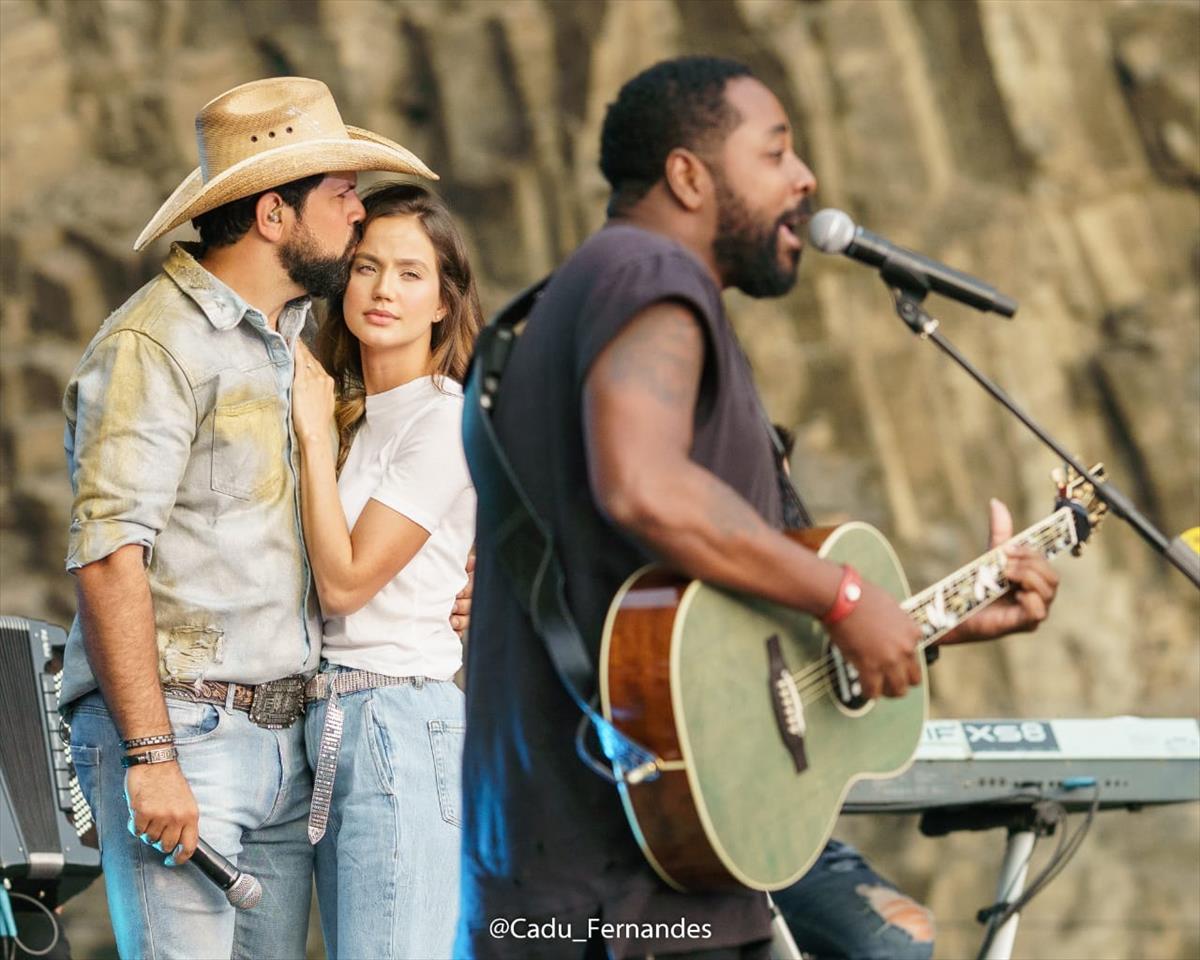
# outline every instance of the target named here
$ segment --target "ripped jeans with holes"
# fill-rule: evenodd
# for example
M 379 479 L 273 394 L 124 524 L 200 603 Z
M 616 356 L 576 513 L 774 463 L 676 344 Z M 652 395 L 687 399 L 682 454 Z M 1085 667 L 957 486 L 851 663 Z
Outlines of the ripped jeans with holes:
M 801 951 L 820 960 L 928 960 L 932 957 L 935 931 L 931 911 L 897 890 L 895 886 L 878 875 L 855 847 L 832 838 L 811 869 L 796 884 L 772 894 Z
M 464 732 L 464 699 L 454 682 L 413 677 L 411 682 L 339 696 L 344 719 L 327 829 L 316 848 L 316 885 L 326 951 L 329 958 L 450 957 L 458 911 L 459 863 L 461 840 L 461 760 Z M 304 728 L 310 765 L 315 769 L 328 700 L 309 705 Z M 321 672 L 336 672 L 345 668 L 328 665 Z

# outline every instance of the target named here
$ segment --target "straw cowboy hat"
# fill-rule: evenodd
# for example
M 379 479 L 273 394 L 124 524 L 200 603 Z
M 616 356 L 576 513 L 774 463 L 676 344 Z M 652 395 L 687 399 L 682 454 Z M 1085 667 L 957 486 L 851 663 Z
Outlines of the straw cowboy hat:
M 222 205 L 301 178 L 320 173 L 346 171 L 388 171 L 439 179 L 421 160 L 403 146 L 374 133 L 344 124 L 329 89 L 323 82 L 308 78 L 289 77 L 260 80 L 240 85 L 208 102 L 195 118 L 200 164 L 176 189 L 142 231 L 134 245 L 136 251 L 181 224 Z

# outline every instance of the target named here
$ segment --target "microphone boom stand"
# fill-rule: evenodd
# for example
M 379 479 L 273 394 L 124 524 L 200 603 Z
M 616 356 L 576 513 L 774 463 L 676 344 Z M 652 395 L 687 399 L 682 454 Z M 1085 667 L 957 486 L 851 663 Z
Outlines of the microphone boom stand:
M 1125 520 L 1149 545 L 1186 576 L 1196 587 L 1200 589 L 1200 556 L 1179 537 L 1169 541 L 1137 508 L 1130 500 L 1109 481 L 1098 479 L 1039 425 L 1013 402 L 997 385 L 983 374 L 938 331 L 938 322 L 925 311 L 922 305 L 930 287 L 926 279 L 903 266 L 889 260 L 880 267 L 881 276 L 893 295 L 896 311 L 901 320 L 922 339 L 931 341 L 968 373 L 984 389 L 1080 475 L 1094 486 L 1096 496 L 1107 504 L 1111 513 Z

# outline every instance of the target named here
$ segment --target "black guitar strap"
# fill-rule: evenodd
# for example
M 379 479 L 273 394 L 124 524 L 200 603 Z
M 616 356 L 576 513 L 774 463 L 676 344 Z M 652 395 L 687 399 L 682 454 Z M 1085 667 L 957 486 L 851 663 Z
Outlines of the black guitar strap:
M 477 495 L 478 527 L 487 530 L 500 565 L 540 638 L 564 687 L 584 715 L 576 745 L 582 760 L 608 781 L 635 784 L 658 776 L 659 757 L 620 732 L 597 711 L 597 676 L 590 656 L 566 601 L 565 578 L 549 528 L 536 513 L 503 450 L 493 428 L 491 417 L 520 322 L 525 319 L 549 280 L 549 276 L 515 297 L 480 333 L 466 378 L 463 429 L 464 450 Z M 612 771 L 586 752 L 583 735 L 590 723 Z
M 776 456 L 776 476 L 783 507 L 783 529 L 800 529 L 812 527 L 814 524 L 808 509 L 783 465 L 787 457 L 787 452 L 779 436 L 760 401 L 760 411 L 766 424 Z
M 775 454 L 776 477 L 782 504 L 783 529 L 799 529 L 812 527 L 814 523 L 808 509 L 784 467 L 787 456 L 787 451 L 762 401 L 761 397 L 755 388 L 754 393 L 760 417 L 767 432 Z M 754 380 L 752 366 L 744 350 L 740 350 L 742 361 L 752 382 Z

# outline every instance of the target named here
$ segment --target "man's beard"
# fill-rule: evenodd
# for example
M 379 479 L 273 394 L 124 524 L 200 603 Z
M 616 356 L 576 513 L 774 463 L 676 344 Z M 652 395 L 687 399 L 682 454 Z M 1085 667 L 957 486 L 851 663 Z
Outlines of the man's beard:
M 327 299 L 338 294 L 345 288 L 349 273 L 349 269 L 358 240 L 357 231 L 351 238 L 342 254 L 337 256 L 330 256 L 322 253 L 313 234 L 299 222 L 299 228 L 288 241 L 281 245 L 278 251 L 279 260 L 291 280 L 307 292 L 310 296 Z
M 735 193 L 721 173 L 714 171 L 718 212 L 717 235 L 714 244 L 714 253 L 720 274 L 724 281 L 754 298 L 780 297 L 790 291 L 796 282 L 799 260 L 798 255 L 791 266 L 781 265 L 779 251 L 779 227 L 793 212 L 782 214 L 776 221 L 765 225 L 757 221 L 742 198 Z

